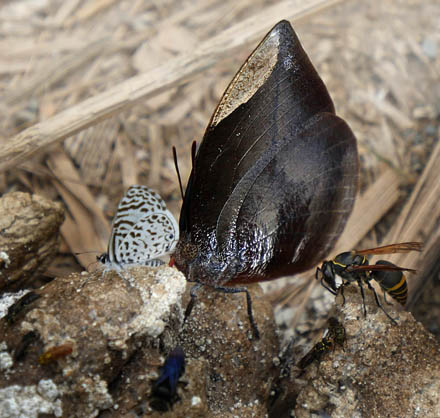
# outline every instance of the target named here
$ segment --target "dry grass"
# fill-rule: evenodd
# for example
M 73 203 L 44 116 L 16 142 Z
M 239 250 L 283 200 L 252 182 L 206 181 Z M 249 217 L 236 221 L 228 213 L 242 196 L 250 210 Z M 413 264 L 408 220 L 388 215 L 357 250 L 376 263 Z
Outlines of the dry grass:
M 258 41 L 273 24 L 284 18 L 291 20 L 312 60 L 329 88 L 339 113 L 349 122 L 358 138 L 362 167 L 362 195 L 337 250 L 353 248 L 362 240 L 362 247 L 374 246 L 383 238 L 387 241 L 424 240 L 431 251 L 429 260 L 414 256 L 398 260 L 407 267 L 435 264 L 440 244 L 438 230 L 440 189 L 439 180 L 438 124 L 440 109 L 440 5 L 438 1 L 394 0 L 375 2 L 321 0 L 272 2 L 263 0 L 135 1 L 98 0 L 93 2 L 74 0 L 21 1 L 4 2 L 0 9 L 0 70 L 1 108 L 0 189 L 2 193 L 19 189 L 62 200 L 67 208 L 67 219 L 62 229 L 63 241 L 60 258 L 53 264 L 51 271 L 58 274 L 87 266 L 95 260 L 96 253 L 76 255 L 79 266 L 68 254 L 87 251 L 102 252 L 106 246 L 111 218 L 118 200 L 129 185 L 139 183 L 155 188 L 166 198 L 174 214 L 178 215 L 180 200 L 170 147 L 177 146 L 183 178 L 187 178 L 190 168 L 189 148 L 193 139 L 200 139 L 218 100 L 234 73 Z M 299 307 L 296 318 L 301 314 L 314 281 L 294 279 L 269 288 L 275 305 L 287 303 Z M 424 286 L 422 273 L 411 285 L 416 290 Z M 402 215 L 398 217 L 405 200 L 416 183 L 416 187 Z M 375 226 L 393 208 L 385 222 Z M 431 154 L 431 161 L 417 184 Z M 286 286 L 281 293 L 275 287 Z

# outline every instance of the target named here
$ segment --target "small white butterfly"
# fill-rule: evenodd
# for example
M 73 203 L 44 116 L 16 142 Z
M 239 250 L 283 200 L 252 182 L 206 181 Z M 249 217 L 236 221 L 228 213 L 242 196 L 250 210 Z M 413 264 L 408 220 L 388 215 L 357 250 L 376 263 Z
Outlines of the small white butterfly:
M 179 238 L 179 228 L 175 219 L 167 208 L 165 203 L 159 194 L 145 186 L 132 185 L 119 203 L 112 225 L 112 231 L 107 252 L 97 258 L 109 269 L 113 268 L 119 271 L 126 265 L 138 265 L 157 266 L 164 263 L 159 258 L 173 252 Z

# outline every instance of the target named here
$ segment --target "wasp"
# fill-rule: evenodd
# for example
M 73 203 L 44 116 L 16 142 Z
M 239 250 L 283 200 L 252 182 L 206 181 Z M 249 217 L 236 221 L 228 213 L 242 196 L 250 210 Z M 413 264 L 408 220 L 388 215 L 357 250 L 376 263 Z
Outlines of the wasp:
M 328 321 L 328 330 L 326 334 L 322 339 L 322 340 L 315 344 L 313 348 L 302 358 L 298 364 L 298 367 L 303 370 L 316 360 L 316 361 L 320 362 L 322 356 L 331 350 L 334 350 L 336 345 L 343 347 L 346 340 L 346 334 L 345 329 L 341 323 L 334 317 L 330 317 Z
M 403 271 L 414 272 L 416 270 L 397 266 L 385 260 L 380 260 L 374 265 L 369 264 L 368 256 L 371 255 L 401 253 L 405 253 L 413 251 L 422 251 L 424 245 L 419 242 L 404 242 L 363 250 L 355 250 L 339 254 L 332 260 L 324 261 L 321 267 L 318 267 L 315 275 L 316 279 L 320 279 L 323 286 L 332 293 L 336 294 L 338 290 L 336 282 L 336 276 L 339 276 L 343 281 L 341 288 L 341 292 L 343 292 L 343 286 L 353 282 L 357 283 L 360 289 L 364 305 L 364 313 L 366 316 L 366 309 L 364 296 L 363 283 L 366 283 L 368 288 L 373 291 L 375 298 L 377 304 L 387 316 L 395 323 L 395 320 L 385 311 L 380 302 L 376 292 L 370 283 L 373 279 L 379 284 L 385 295 L 387 293 L 401 304 L 405 305 L 407 298 L 407 282 Z

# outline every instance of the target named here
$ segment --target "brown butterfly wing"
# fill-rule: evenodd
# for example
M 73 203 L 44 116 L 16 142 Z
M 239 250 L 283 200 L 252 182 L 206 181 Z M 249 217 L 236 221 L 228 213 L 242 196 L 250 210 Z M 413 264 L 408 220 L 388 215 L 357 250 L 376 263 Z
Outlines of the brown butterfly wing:
M 181 239 L 175 257 L 177 266 L 186 273 L 188 279 L 213 285 L 225 283 L 260 281 L 295 273 L 310 268 L 326 256 L 341 232 L 352 209 L 357 187 L 358 163 L 356 140 L 347 124 L 335 115 L 332 101 L 322 81 L 307 57 L 289 23 L 282 21 L 270 32 L 254 52 L 231 83 L 213 117 L 198 151 L 188 185 L 180 217 Z M 185 259 L 185 248 L 189 245 L 198 250 L 195 259 Z

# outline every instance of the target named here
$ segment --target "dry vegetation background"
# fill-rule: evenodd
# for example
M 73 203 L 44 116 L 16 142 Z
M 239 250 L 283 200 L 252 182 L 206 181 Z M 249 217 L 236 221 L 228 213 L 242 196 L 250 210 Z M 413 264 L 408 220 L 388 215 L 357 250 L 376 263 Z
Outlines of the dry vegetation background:
M 266 32 L 280 19 L 290 20 L 318 71 L 328 86 L 339 114 L 347 120 L 358 138 L 362 169 L 361 194 L 353 216 L 336 251 L 409 240 L 423 240 L 427 248 L 424 254 L 391 259 L 403 266 L 417 268 L 420 272 L 410 283 L 413 307 L 433 331 L 440 332 L 439 317 L 440 294 L 438 282 L 440 171 L 439 124 L 440 114 L 440 3 L 436 0 L 333 1 L 197 0 L 128 0 L 21 0 L 1 3 L 0 10 L 0 193 L 19 190 L 40 194 L 64 203 L 68 215 L 62 229 L 63 244 L 47 275 L 55 276 L 87 268 L 106 247 L 112 216 L 125 189 L 132 184 L 145 184 L 160 191 L 177 218 L 181 201 L 170 148 L 177 146 L 183 180 L 190 174 L 190 142 L 200 139 L 215 107 L 232 76 Z M 284 305 L 296 308 L 288 321 L 297 323 L 315 283 L 308 274 L 268 288 L 269 296 L 279 311 Z M 414 298 L 430 288 L 416 303 Z

